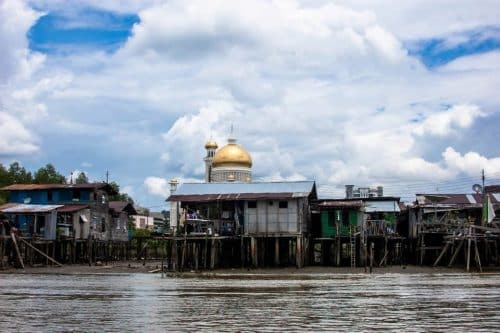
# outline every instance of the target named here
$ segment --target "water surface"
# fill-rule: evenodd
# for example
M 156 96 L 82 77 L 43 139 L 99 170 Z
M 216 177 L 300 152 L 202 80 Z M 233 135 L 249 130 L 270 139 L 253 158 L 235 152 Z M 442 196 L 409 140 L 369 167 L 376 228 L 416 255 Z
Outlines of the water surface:
M 375 275 L 353 274 L 308 276 L 287 278 L 166 278 L 153 274 L 105 275 L 31 275 L 0 275 L 0 332 L 21 331 L 25 332 L 44 331 L 200 331 L 395 331 L 481 331 L 490 332 L 500 330 L 500 274 L 487 275 L 449 274 L 397 274 Z

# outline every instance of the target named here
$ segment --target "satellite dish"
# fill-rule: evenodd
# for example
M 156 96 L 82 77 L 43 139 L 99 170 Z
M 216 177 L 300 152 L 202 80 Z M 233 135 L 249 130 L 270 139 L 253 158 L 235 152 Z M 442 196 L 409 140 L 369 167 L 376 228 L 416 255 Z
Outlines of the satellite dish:
M 477 184 L 475 184 L 472 186 L 472 190 L 478 194 L 482 192 L 482 190 L 483 190 L 481 185 Z
M 31 202 L 31 197 L 28 197 L 24 198 L 24 204 L 30 204 Z

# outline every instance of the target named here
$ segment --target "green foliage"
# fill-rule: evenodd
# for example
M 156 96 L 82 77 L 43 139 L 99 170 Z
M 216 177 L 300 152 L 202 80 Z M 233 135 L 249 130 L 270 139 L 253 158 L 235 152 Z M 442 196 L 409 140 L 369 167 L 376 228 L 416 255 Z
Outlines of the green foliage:
M 34 177 L 34 183 L 43 184 L 65 184 L 66 182 L 66 178 L 61 174 L 56 171 L 53 165 L 49 163 L 44 167 L 42 167 L 35 172 Z
M 87 176 L 84 172 L 80 172 L 80 173 L 76 179 L 75 178 L 75 183 L 78 184 L 85 184 L 89 183 L 88 177 Z
M 126 193 L 120 193 L 120 189 L 119 185 L 116 182 L 112 181 L 108 184 L 112 187 L 112 192 L 114 192 L 117 194 L 110 195 L 109 200 L 112 201 L 125 201 L 133 205 L 134 205 L 134 201 L 132 197 L 131 197 Z
M 135 237 L 150 237 L 151 233 L 151 231 L 147 229 L 135 229 L 134 236 Z
M 24 184 L 31 183 L 33 182 L 33 178 L 31 172 L 29 172 L 17 162 L 13 162 L 9 167 L 8 172 L 8 178 L 9 184 L 19 183 L 20 184 Z

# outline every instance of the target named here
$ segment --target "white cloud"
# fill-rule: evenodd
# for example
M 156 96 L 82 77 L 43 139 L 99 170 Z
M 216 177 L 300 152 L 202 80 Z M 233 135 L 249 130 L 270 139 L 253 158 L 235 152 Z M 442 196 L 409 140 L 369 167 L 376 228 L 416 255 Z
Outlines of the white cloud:
M 36 138 L 30 131 L 26 129 L 22 123 L 12 116 L 7 113 L 0 111 L 0 156 L 11 155 L 20 155 L 36 153 L 39 149 Z
M 463 155 L 456 151 L 451 147 L 447 147 L 443 154 L 443 158 L 446 164 L 450 169 L 467 174 L 467 175 L 479 177 L 481 170 L 484 169 L 485 173 L 491 175 L 495 175 L 497 178 L 500 173 L 500 157 L 490 158 L 485 157 L 476 152 L 468 152 Z
M 436 11 L 445 5 L 428 1 L 406 2 L 352 0 L 333 4 L 329 1 L 179 1 L 140 3 L 129 2 L 121 8 L 113 2 L 88 0 L 85 4 L 125 12 L 139 9 L 140 22 L 134 26 L 133 34 L 115 55 L 98 51 L 93 54 L 62 56 L 49 55 L 31 74 L 32 80 L 11 79 L 6 101 L 17 108 L 9 114 L 25 127 L 48 133 L 60 131 L 68 134 L 76 148 L 89 143 L 88 134 L 97 135 L 118 167 L 137 176 L 136 189 L 142 188 L 158 198 L 168 196 L 168 178 L 203 179 L 204 142 L 211 137 L 223 146 L 233 123 L 238 142 L 251 153 L 254 161 L 254 179 L 314 179 L 338 193 L 344 183 L 371 184 L 396 179 L 403 182 L 451 179 L 464 169 L 446 161 L 444 148 L 452 145 L 457 152 L 463 149 L 447 141 L 476 126 L 478 118 L 495 115 L 500 104 L 500 69 L 497 52 L 460 58 L 440 68 L 429 71 L 403 47 L 407 39 L 437 37 L 491 23 L 495 7 L 460 2 L 453 6 L 446 0 L 447 11 Z M 493 146 L 481 154 L 499 155 Z M 34 114 L 44 117 L 44 126 L 36 126 L 41 122 Z M 102 161 L 92 160 L 97 169 Z M 443 104 L 452 106 L 443 112 Z M 153 174 L 167 177 L 145 177 Z M 123 164 L 123 156 L 131 159 Z
M 170 191 L 170 187 L 167 180 L 163 178 L 150 176 L 151 177 L 147 177 L 144 181 L 144 186 L 145 186 L 148 193 L 155 196 L 159 196 L 165 198 L 169 195 Z
M 455 129 L 462 129 L 470 127 L 476 118 L 486 116 L 476 105 L 456 105 L 445 111 L 432 113 L 419 125 L 414 129 L 414 133 L 420 136 L 428 134 L 432 135 L 443 136 L 447 135 Z

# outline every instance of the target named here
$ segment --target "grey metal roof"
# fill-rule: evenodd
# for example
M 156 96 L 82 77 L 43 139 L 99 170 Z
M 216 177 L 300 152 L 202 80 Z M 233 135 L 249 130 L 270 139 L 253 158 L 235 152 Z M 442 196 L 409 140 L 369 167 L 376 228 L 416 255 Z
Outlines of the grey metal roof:
M 316 189 L 314 181 L 297 181 L 293 182 L 265 182 L 237 183 L 233 182 L 229 183 L 186 183 L 180 186 L 174 194 L 167 199 L 170 201 L 182 201 L 185 199 L 198 199 L 203 201 L 210 200 L 230 200 L 271 197 L 280 197 L 281 194 L 284 197 L 306 197 L 312 194 L 315 199 L 316 195 Z
M 26 204 L 19 204 L 4 208 L 3 207 L 0 211 L 0 212 L 5 213 L 19 214 L 28 213 L 43 213 L 50 212 L 59 208 L 64 207 L 63 205 L 46 205 Z
M 400 212 L 399 202 L 395 201 L 365 201 L 365 212 L 369 213 L 376 212 Z

